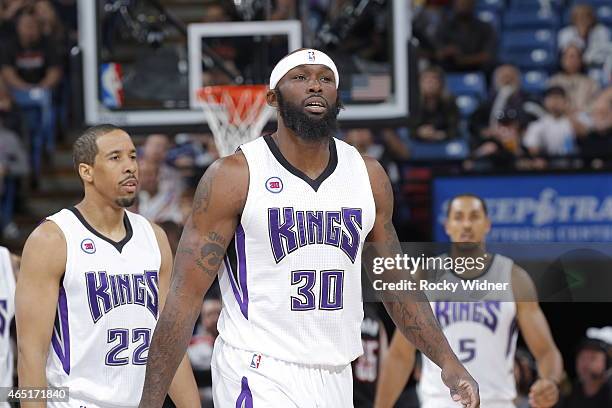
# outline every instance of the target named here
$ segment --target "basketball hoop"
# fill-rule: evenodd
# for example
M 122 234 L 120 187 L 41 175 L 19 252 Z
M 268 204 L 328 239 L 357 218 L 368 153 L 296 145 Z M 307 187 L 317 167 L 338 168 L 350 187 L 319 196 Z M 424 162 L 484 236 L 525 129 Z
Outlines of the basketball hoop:
M 198 92 L 198 98 L 204 111 L 209 126 L 213 134 L 218 151 L 222 157 L 232 154 L 239 146 L 260 136 L 262 130 L 274 111 L 266 103 L 267 85 L 222 85 L 202 87 Z

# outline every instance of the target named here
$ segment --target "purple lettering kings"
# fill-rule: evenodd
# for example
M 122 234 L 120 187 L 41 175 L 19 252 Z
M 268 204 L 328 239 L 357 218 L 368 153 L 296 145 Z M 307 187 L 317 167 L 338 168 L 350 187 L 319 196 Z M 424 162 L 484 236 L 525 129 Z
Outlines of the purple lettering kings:
M 362 208 L 344 208 L 340 211 L 297 211 L 290 207 L 281 208 L 268 208 L 268 225 L 271 248 L 274 259 L 278 263 L 291 253 L 305 246 L 322 244 L 337 247 L 355 263 L 361 242 L 362 220 Z
M 298 248 L 296 232 L 293 229 L 295 225 L 294 218 L 294 209 L 290 207 L 285 207 L 283 210 L 283 220 L 281 220 L 281 213 L 279 208 L 268 208 L 269 234 L 273 253 L 276 263 L 280 262 L 287 254 L 292 252 Z M 286 251 L 283 242 L 286 242 L 287 249 Z
M 106 272 L 88 272 L 85 274 L 88 298 L 89 302 L 90 310 L 94 323 L 100 319 L 104 313 L 110 311 L 112 307 L 110 294 L 108 293 L 109 285 L 107 274 Z M 100 300 L 102 303 L 102 307 L 100 307 Z
M 118 274 L 109 276 L 106 271 L 92 272 L 85 273 L 88 301 L 91 314 L 94 323 L 97 323 L 102 317 L 113 309 L 127 305 L 137 305 L 145 307 L 157 319 L 159 305 L 158 282 L 158 271 L 153 270 L 138 274 Z

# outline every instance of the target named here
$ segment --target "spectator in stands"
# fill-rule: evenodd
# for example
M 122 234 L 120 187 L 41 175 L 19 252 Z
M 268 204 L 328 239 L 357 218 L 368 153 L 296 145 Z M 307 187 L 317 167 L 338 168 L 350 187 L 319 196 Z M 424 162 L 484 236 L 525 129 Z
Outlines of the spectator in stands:
M 0 75 L 0 121 L 4 127 L 16 132 L 14 133 L 20 134 L 22 130 L 22 125 L 19 112 L 14 103 L 8 88 Z
M 421 72 L 419 81 L 420 97 L 420 103 L 414 118 L 414 125 L 411 131 L 412 136 L 422 141 L 433 142 L 447 141 L 458 136 L 459 115 L 459 111 L 454 98 L 445 88 L 444 73 L 439 67 L 431 67 Z
M 601 339 L 585 338 L 578 347 L 576 358 L 576 364 L 577 380 L 574 384 L 571 394 L 563 400 L 559 407 L 564 408 L 599 408 L 612 406 L 612 379 L 607 371 L 610 365 L 611 356 L 611 345 Z
M 140 159 L 139 164 L 140 188 L 138 193 L 137 204 L 137 212 L 153 222 L 159 223 L 164 222 L 173 222 L 178 224 L 182 224 L 183 219 L 180 207 L 180 201 L 182 189 L 176 187 L 171 183 L 160 179 L 160 174 L 162 167 L 159 162 L 153 161 L 149 159 Z
M 67 55 L 67 42 L 66 31 L 55 10 L 55 9 L 49 0 L 37 0 L 34 4 L 33 10 L 40 27 L 42 34 L 60 48 L 58 52 L 61 56 Z
M 12 102 L 8 93 L 1 85 L 0 80 L 0 231 L 4 238 L 13 238 L 17 235 L 18 229 L 12 221 L 13 213 L 17 197 L 17 188 L 19 185 L 19 180 L 29 173 L 29 166 L 27 155 L 17 134 L 4 124 L 4 118 L 12 118 L 6 112 L 10 112 Z
M 24 10 L 18 15 L 16 24 L 17 36 L 17 41 L 6 44 L 4 56 L 0 64 L 2 76 L 10 88 L 15 102 L 27 116 L 32 148 L 32 165 L 35 175 L 40 173 L 43 146 L 50 155 L 54 150 L 55 124 L 55 115 L 52 94 L 62 77 L 61 60 L 55 45 L 42 36 L 35 15 L 28 10 Z
M 612 157 L 612 86 L 610 86 L 596 98 L 591 107 L 590 111 L 581 116 L 580 121 L 583 127 L 580 131 L 584 137 L 579 139 L 579 143 L 582 154 L 587 157 L 592 157 L 607 158 Z
M 505 168 L 513 168 L 518 164 L 516 160 L 526 154 L 522 144 L 522 136 L 524 129 L 519 118 L 519 114 L 515 108 L 507 108 L 498 114 L 495 123 L 489 130 L 488 136 L 481 139 L 480 143 L 475 146 L 470 157 L 476 162 L 476 167 L 480 169 Z
M 528 126 L 523 142 L 529 153 L 535 156 L 541 155 L 556 156 L 563 156 L 576 153 L 576 120 L 574 115 L 570 115 L 569 102 L 565 90 L 558 86 L 554 86 L 547 89 L 544 96 L 544 105 L 548 113 Z
M 407 147 L 394 130 L 390 129 L 384 129 L 379 132 L 374 132 L 370 129 L 366 128 L 355 128 L 347 131 L 344 135 L 344 140 L 356 148 L 362 155 L 366 155 L 378 160 L 387 172 L 392 182 L 399 182 L 399 170 L 395 161 L 409 159 L 409 152 Z
M 561 71 L 549 79 L 549 86 L 559 86 L 564 88 L 569 100 L 571 109 L 575 111 L 586 109 L 597 93 L 599 88 L 598 84 L 592 79 L 584 74 L 584 69 L 581 49 L 574 45 L 570 45 L 563 50 L 561 58 Z
M 219 156 L 214 140 L 213 136 L 209 134 L 202 134 L 204 135 L 180 133 L 175 136 L 175 147 L 169 150 L 166 161 L 179 171 L 188 180 L 188 184 L 195 187 L 204 172 Z
M 447 22 L 447 7 L 451 1 L 449 0 L 427 0 L 420 7 L 416 7 L 413 12 L 414 17 L 412 23 L 413 37 L 418 40 L 418 48 L 419 56 L 427 60 L 432 60 L 435 58 L 436 44 L 436 36 L 441 27 Z
M 13 35 L 15 30 L 14 24 L 17 14 L 25 7 L 32 4 L 32 0 L 0 0 L 0 40 L 9 41 Z
M 454 13 L 451 17 L 449 22 L 440 27 L 436 36 L 437 42 L 436 61 L 447 71 L 475 71 L 482 70 L 486 72 L 490 71 L 495 61 L 496 47 L 496 37 L 495 32 L 491 25 L 478 19 L 475 14 L 474 9 L 475 0 L 454 0 Z
M 603 25 L 597 23 L 596 17 L 593 8 L 587 4 L 577 4 L 572 7 L 571 16 L 572 24 L 560 30 L 558 34 L 558 46 L 561 51 L 572 45 L 576 46 L 584 52 L 584 61 L 586 65 L 593 66 L 601 66 L 605 61 L 607 55 L 609 55 L 612 40 L 609 29 Z
M 516 113 L 516 118 L 521 128 L 526 127 L 529 122 L 536 118 L 533 113 L 534 110 L 541 110 L 541 107 L 533 101 L 531 97 L 524 92 L 521 88 L 521 75 L 517 67 L 509 64 L 500 65 L 494 72 L 493 79 L 493 92 L 491 96 L 478 107 L 471 117 L 469 125 L 471 136 L 471 145 L 479 145 L 484 140 L 497 137 L 496 132 L 498 123 L 498 118 L 502 117 L 502 112 L 512 110 Z

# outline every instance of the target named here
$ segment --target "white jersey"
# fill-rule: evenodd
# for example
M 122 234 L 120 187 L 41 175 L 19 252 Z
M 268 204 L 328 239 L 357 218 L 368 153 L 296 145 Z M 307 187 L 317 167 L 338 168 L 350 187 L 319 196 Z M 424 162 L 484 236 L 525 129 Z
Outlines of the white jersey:
M 158 277 L 161 261 L 161 254 L 154 231 L 150 223 L 142 216 L 125 211 L 124 222 L 127 234 L 123 240 L 115 242 L 100 234 L 88 224 L 75 207 L 63 210 L 47 218 L 59 226 L 66 240 L 67 258 L 65 272 L 60 286 L 56 320 L 48 357 L 46 373 L 49 385 L 69 387 L 71 397 L 88 402 L 88 406 L 119 407 L 137 407 L 142 392 L 149 346 L 158 315 Z
M 328 166 L 316 180 L 310 179 L 286 160 L 270 136 L 264 136 L 242 146 L 249 168 L 248 197 L 234 238 L 235 260 L 229 250 L 219 275 L 223 306 L 218 325 L 220 335 L 224 341 L 233 347 L 266 355 L 285 361 L 309 365 L 347 365 L 362 353 L 360 330 L 363 314 L 361 291 L 361 253 L 363 242 L 374 224 L 375 206 L 365 162 L 354 148 L 335 138 L 330 143 L 330 158 Z
M 492 293 L 474 301 L 439 301 L 431 302 L 432 309 L 452 349 L 479 385 L 482 407 L 513 407 L 512 401 L 516 396 L 515 381 L 513 371 L 517 336 L 516 307 L 511 288 L 511 281 L 513 261 L 497 253 L 486 272 L 477 279 L 493 282 L 508 282 L 510 290 Z M 441 380 L 441 369 L 423 355 L 423 365 L 420 385 L 420 393 L 424 407 L 446 408 L 456 407 L 457 403 L 452 401 L 448 389 Z M 447 281 L 460 282 L 461 278 L 450 272 L 443 276 Z M 478 292 L 465 295 L 476 298 Z
M 10 333 L 10 325 L 15 313 L 14 297 L 15 291 L 15 280 L 9 251 L 4 247 L 0 247 L 0 387 L 9 387 L 13 385 L 13 366 L 14 356 L 11 348 Z M 2 407 L 3 403 L 0 403 L 0 407 Z

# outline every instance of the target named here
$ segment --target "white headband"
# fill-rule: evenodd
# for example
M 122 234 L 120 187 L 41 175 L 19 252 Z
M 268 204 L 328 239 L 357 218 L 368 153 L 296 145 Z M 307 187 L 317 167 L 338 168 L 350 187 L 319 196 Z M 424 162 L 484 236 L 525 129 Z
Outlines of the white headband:
M 313 49 L 304 49 L 288 55 L 279 61 L 274 68 L 271 74 L 270 79 L 269 88 L 274 89 L 282 77 L 290 70 L 300 65 L 314 65 L 318 64 L 326 66 L 332 70 L 334 74 L 337 90 L 339 83 L 339 76 L 336 66 L 330 57 L 323 52 Z

